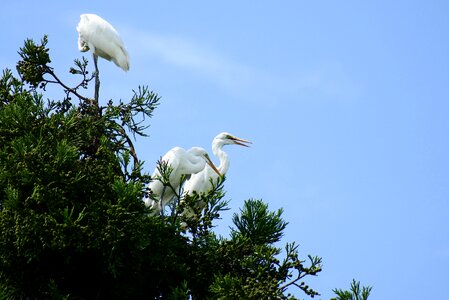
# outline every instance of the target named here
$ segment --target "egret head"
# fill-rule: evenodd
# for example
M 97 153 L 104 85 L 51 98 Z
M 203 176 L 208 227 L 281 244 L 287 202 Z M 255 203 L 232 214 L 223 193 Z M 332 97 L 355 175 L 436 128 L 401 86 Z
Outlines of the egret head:
M 90 50 L 90 49 L 87 42 L 81 39 L 81 37 L 79 37 L 78 44 L 80 52 L 86 52 Z
M 234 144 L 246 147 L 249 147 L 248 143 L 249 144 L 251 144 L 251 142 L 247 140 L 242 139 L 234 136 L 226 132 L 223 132 L 221 133 L 215 137 L 214 142 L 220 143 L 224 145 L 227 145 Z

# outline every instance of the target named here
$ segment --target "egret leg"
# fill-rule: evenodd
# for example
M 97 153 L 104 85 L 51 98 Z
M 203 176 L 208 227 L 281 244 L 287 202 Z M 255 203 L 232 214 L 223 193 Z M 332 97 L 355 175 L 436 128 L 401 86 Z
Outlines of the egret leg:
M 162 202 L 162 200 L 164 197 L 165 192 L 166 188 L 166 186 L 163 186 L 163 187 L 160 197 L 160 201 L 158 203 L 160 211 L 161 216 L 164 217 L 164 206 Z
M 95 54 L 93 54 L 94 65 L 95 69 L 95 84 L 94 99 L 97 106 L 98 106 L 99 96 L 99 90 L 100 86 L 99 73 L 98 64 L 97 66 L 98 56 Z

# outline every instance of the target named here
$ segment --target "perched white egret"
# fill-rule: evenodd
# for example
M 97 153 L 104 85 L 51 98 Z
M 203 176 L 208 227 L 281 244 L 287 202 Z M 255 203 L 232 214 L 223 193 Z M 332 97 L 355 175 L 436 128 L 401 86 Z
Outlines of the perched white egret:
M 194 174 L 204 169 L 206 164 L 220 176 L 220 173 L 211 160 L 205 149 L 198 147 L 193 147 L 186 151 L 186 150 L 180 147 L 174 147 L 164 155 L 161 159 L 172 170 L 169 176 L 169 182 L 171 186 L 164 186 L 162 182 L 160 181 L 161 175 L 159 168 L 156 168 L 152 176 L 153 181 L 149 184 L 149 188 L 154 195 L 156 196 L 157 202 L 147 198 L 144 200 L 146 205 L 152 207 L 157 212 L 161 212 L 166 205 L 175 197 L 182 183 L 181 180 L 182 175 Z
M 113 27 L 112 25 L 97 15 L 93 14 L 82 14 L 80 17 L 80 22 L 76 28 L 79 34 L 78 43 L 78 47 L 81 52 L 85 52 L 90 50 L 93 54 L 94 65 L 96 74 L 95 93 L 95 100 L 98 101 L 99 77 L 98 78 L 99 73 L 97 64 L 98 56 L 110 61 L 112 60 L 116 65 L 125 71 L 129 71 L 129 57 L 123 42 L 118 33 Z
M 212 142 L 212 148 L 213 154 L 219 158 L 220 164 L 218 167 L 218 170 L 221 175 L 225 175 L 230 165 L 230 161 L 227 153 L 222 150 L 223 146 L 233 144 L 248 147 L 251 142 L 243 139 L 238 138 L 226 132 L 222 132 L 215 137 Z M 195 192 L 199 194 L 206 193 L 212 189 L 211 178 L 213 183 L 217 182 L 217 176 L 215 172 L 209 167 L 205 165 L 204 169 L 200 172 L 193 174 L 187 181 L 184 186 L 184 193 L 191 195 Z

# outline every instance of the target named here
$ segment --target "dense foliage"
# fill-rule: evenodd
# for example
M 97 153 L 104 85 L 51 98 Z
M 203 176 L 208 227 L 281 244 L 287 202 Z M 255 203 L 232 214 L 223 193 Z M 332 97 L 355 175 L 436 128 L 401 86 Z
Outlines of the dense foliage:
M 108 101 L 104 107 L 93 99 L 82 95 L 93 78 L 87 70 L 87 59 L 77 60 L 69 72 L 79 78 L 79 83 L 73 87 L 66 86 L 56 75 L 52 67 L 45 36 L 39 45 L 28 39 L 19 52 L 21 59 L 17 64 L 18 78 L 9 69 L 4 70 L 0 82 L 0 299 L 189 299 L 296 299 L 288 293 L 296 288 L 313 297 L 319 294 L 303 282 L 303 277 L 317 275 L 321 270 L 321 258 L 308 256 L 307 262 L 299 258 L 297 245 L 288 243 L 283 251 L 274 245 L 279 242 L 288 223 L 282 219 L 282 210 L 271 212 L 263 201 L 250 199 L 233 219 L 234 227 L 229 238 L 218 237 L 213 234 L 213 223 L 227 204 L 223 199 L 223 178 L 214 185 L 214 189 L 202 199 L 207 203 L 205 209 L 196 212 L 196 218 L 184 218 L 180 212 L 188 205 L 194 210 L 198 195 L 178 200 L 168 214 L 154 216 L 141 200 L 148 195 L 146 187 L 151 178 L 142 172 L 142 164 L 134 148 L 132 137 L 145 135 L 143 121 L 149 119 L 159 102 L 159 96 L 145 87 L 138 87 L 127 103 Z M 59 86 L 64 93 L 60 100 L 44 99 L 43 95 L 48 85 Z

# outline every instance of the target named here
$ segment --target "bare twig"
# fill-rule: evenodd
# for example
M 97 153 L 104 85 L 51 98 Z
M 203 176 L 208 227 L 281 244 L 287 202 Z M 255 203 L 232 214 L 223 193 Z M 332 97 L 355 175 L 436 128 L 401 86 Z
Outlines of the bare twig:
M 51 83 L 55 83 L 59 84 L 65 89 L 79 98 L 83 100 L 91 103 L 94 104 L 92 99 L 85 97 L 79 94 L 76 90 L 80 85 L 79 85 L 75 88 L 74 89 L 69 87 L 62 82 L 56 75 L 51 68 L 47 67 L 47 73 L 51 75 L 55 80 L 56 81 L 46 80 L 46 81 Z

